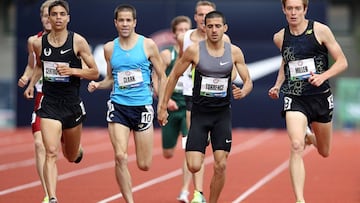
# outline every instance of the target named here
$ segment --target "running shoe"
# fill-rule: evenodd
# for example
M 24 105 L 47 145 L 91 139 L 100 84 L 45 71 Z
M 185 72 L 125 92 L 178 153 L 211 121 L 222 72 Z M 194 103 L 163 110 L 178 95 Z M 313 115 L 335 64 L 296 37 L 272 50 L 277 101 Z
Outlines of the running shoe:
M 199 193 L 201 192 L 195 190 L 194 192 L 194 196 L 191 202 L 192 203 L 206 203 L 206 200 L 202 193 Z
M 58 203 L 57 199 L 54 197 L 50 198 L 50 199 L 49 203 Z
M 189 203 L 188 197 L 189 193 L 188 191 L 181 191 L 181 192 L 177 198 L 178 201 L 182 203 Z
M 83 157 L 83 150 L 84 149 L 80 148 L 78 158 L 73 162 L 76 163 L 80 163 Z
M 45 196 L 42 202 L 43 203 L 49 203 L 49 197 L 47 196 Z

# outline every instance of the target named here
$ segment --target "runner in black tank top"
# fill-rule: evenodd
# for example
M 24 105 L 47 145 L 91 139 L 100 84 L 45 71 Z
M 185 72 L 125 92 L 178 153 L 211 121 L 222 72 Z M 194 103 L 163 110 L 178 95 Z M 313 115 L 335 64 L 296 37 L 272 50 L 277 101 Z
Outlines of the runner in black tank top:
M 55 63 L 67 63 L 72 68 L 82 68 L 81 59 L 74 53 L 74 49 L 73 44 L 74 33 L 68 30 L 68 36 L 66 42 L 62 46 L 58 47 L 54 47 L 49 44 L 48 39 L 48 34 L 45 34 L 42 38 L 42 52 L 40 57 L 42 61 L 43 65 L 43 76 L 44 80 L 43 89 L 45 97 L 50 97 L 53 99 L 68 99 L 72 101 L 76 101 L 79 97 L 80 79 L 79 77 L 73 76 L 67 77 L 69 76 L 63 77 L 59 76 L 57 72 L 53 73 L 52 71 L 56 71 Z M 50 67 L 46 67 L 48 63 Z
M 275 84 L 268 92 L 269 96 L 273 99 L 278 99 L 280 90 L 284 95 L 283 117 L 285 115 L 287 131 L 291 142 L 290 164 L 289 168 L 295 197 L 297 203 L 305 203 L 304 191 L 305 173 L 304 162 L 302 158 L 303 152 L 306 144 L 314 144 L 321 156 L 325 157 L 329 157 L 332 137 L 332 118 L 334 106 L 333 99 L 328 79 L 333 77 L 345 70 L 347 67 L 347 61 L 344 54 L 328 26 L 305 18 L 308 8 L 308 0 L 282 0 L 282 11 L 284 12 L 288 25 L 275 34 L 273 38 L 275 44 L 282 54 L 282 61 Z M 328 53 L 333 57 L 334 63 L 329 66 L 328 61 Z M 312 128 L 314 133 L 310 131 L 309 124 Z
M 70 21 L 69 16 L 69 6 L 67 2 L 63 0 L 57 0 L 50 3 L 48 7 L 49 15 L 48 19 L 51 25 L 51 31 L 40 39 L 35 40 L 33 46 L 36 59 L 36 65 L 29 85 L 25 91 L 24 95 L 28 98 L 32 98 L 34 93 L 34 85 L 39 80 L 42 74 L 44 80 L 43 89 L 43 97 L 39 108 L 36 112 L 41 119 L 41 128 L 46 154 L 45 166 L 43 170 L 50 203 L 57 203 L 56 194 L 56 188 L 58 176 L 56 163 L 61 146 L 64 157 L 70 162 L 78 163 L 82 160 L 83 152 L 80 141 L 81 141 L 82 123 L 86 115 L 84 106 L 79 96 L 80 78 L 91 80 L 97 79 L 99 75 L 97 67 L 89 46 L 85 38 L 78 34 L 67 30 L 67 26 Z M 81 60 L 85 63 L 88 68 L 81 69 Z

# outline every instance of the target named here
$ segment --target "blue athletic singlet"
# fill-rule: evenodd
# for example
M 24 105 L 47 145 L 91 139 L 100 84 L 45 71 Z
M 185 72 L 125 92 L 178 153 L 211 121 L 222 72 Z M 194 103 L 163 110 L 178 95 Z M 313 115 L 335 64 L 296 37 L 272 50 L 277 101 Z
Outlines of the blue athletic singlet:
M 282 86 L 281 91 L 286 94 L 297 95 L 309 95 L 320 94 L 326 91 L 330 88 L 329 82 L 327 79 L 321 86 L 317 87 L 312 85 L 308 82 L 308 77 L 310 76 L 310 72 L 315 72 L 318 74 L 325 72 L 328 68 L 328 51 L 326 47 L 318 42 L 315 36 L 313 27 L 314 21 L 309 21 L 307 28 L 301 35 L 295 36 L 290 33 L 289 26 L 285 28 L 283 43 L 281 51 L 283 59 L 285 63 L 284 67 L 285 71 L 285 80 Z
M 112 73 L 114 81 L 113 89 L 110 95 L 110 99 L 114 102 L 118 104 L 129 106 L 138 106 L 149 105 L 153 103 L 153 94 L 151 86 L 151 72 L 152 70 L 150 62 L 147 57 L 144 50 L 144 36 L 138 35 L 137 41 L 134 47 L 129 50 L 125 50 L 121 48 L 118 37 L 114 39 L 114 47 L 112 55 L 110 61 L 112 69 Z

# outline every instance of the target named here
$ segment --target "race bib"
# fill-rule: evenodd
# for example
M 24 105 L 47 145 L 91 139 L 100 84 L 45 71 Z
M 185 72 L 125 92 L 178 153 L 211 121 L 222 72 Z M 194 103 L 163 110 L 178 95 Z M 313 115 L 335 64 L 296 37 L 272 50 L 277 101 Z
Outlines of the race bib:
M 305 59 L 293 61 L 289 61 L 288 65 L 289 63 L 290 76 L 292 80 L 303 80 L 308 78 L 311 76 L 311 72 L 314 73 L 316 73 L 316 69 L 314 59 L 312 58 L 308 58 L 310 59 Z
M 140 86 L 143 84 L 143 80 L 142 73 L 140 69 L 135 69 L 137 70 L 130 70 L 119 72 L 117 74 L 117 80 L 120 89 L 126 89 Z
M 68 82 L 70 81 L 70 77 L 68 76 L 63 76 L 59 75 L 59 74 L 56 68 L 57 68 L 58 65 L 62 65 L 69 66 L 69 63 L 63 62 L 59 62 L 43 61 L 44 72 L 44 76 L 43 80 L 50 82 Z
M 203 76 L 202 78 L 201 85 L 200 94 L 201 96 L 212 97 L 226 97 L 227 95 L 228 82 L 228 78 L 216 78 Z

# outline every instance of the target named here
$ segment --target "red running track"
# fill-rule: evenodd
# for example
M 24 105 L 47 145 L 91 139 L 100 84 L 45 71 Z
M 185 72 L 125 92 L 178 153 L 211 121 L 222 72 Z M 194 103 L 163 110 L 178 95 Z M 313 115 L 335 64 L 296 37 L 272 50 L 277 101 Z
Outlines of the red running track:
M 272 129 L 263 130 L 257 129 L 234 129 L 232 150 L 228 162 L 226 183 L 218 203 L 291 203 L 295 202 L 290 182 L 288 169 L 289 141 L 285 131 Z M 85 128 L 83 133 L 82 142 L 85 151 L 84 158 L 80 164 L 69 163 L 60 155 L 58 162 L 58 168 L 59 176 L 57 194 L 60 203 L 91 203 L 124 202 L 119 193 L 119 189 L 115 181 L 113 153 L 106 128 Z M 313 147 L 307 147 L 304 157 L 307 174 L 305 193 L 307 203 L 360 203 L 360 131 L 335 131 L 332 148 L 332 152 L 329 158 L 321 158 Z M 39 203 L 44 196 L 35 170 L 34 159 L 33 139 L 29 128 L 13 130 L 0 130 L 0 202 L 13 203 L 24 202 Z M 184 155 L 179 142 L 175 157 L 166 161 L 162 156 L 160 133 L 156 129 L 153 163 L 149 172 L 141 172 L 136 166 L 133 141 L 129 142 L 129 166 L 133 179 L 133 188 L 135 201 L 139 203 L 175 203 L 181 186 L 181 166 Z M 206 167 L 204 186 L 204 193 L 208 198 L 213 159 L 210 148 L 208 148 L 205 161 Z

